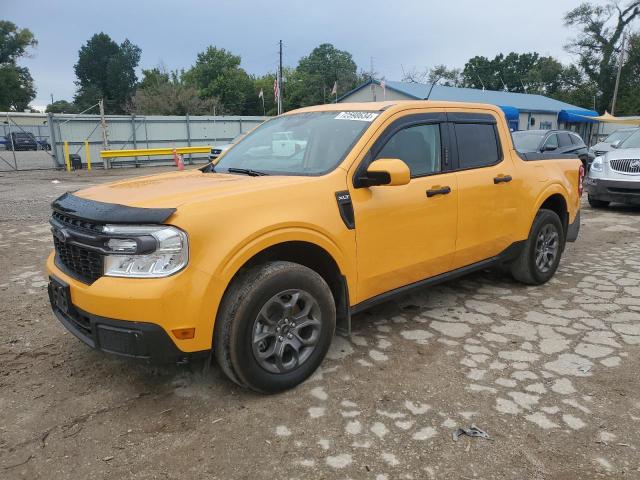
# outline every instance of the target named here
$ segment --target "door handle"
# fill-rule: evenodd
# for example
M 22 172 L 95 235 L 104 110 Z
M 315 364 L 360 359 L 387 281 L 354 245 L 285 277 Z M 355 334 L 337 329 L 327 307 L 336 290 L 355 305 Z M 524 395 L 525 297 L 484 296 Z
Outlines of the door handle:
M 505 183 L 511 182 L 512 178 L 510 175 L 504 175 L 502 176 L 494 177 L 494 184 Z
M 449 186 L 445 186 L 437 189 L 430 189 L 426 191 L 426 194 L 428 198 L 430 198 L 436 195 L 445 195 L 450 193 L 451 192 L 451 188 Z

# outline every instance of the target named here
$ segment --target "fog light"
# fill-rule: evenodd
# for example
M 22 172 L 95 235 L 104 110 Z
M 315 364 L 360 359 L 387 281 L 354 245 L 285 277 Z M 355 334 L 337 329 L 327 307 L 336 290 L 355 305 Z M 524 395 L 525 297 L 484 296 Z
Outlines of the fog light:
M 176 329 L 172 330 L 173 335 L 178 339 L 180 340 L 184 340 L 193 339 L 195 336 L 195 328 L 183 328 L 179 329 Z

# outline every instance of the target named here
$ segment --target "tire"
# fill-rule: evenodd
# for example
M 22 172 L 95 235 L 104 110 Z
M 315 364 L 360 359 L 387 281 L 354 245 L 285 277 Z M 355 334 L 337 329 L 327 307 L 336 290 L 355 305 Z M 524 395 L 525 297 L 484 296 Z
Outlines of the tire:
M 235 383 L 261 393 L 276 393 L 293 388 L 309 377 L 318 367 L 326 355 L 335 331 L 336 317 L 336 307 L 330 288 L 322 277 L 314 271 L 296 263 L 275 261 L 249 268 L 239 274 L 232 282 L 224 296 L 217 316 L 214 334 L 214 352 L 218 363 L 225 374 Z
M 537 214 L 532 225 L 529 236 L 522 251 L 519 256 L 511 265 L 512 276 L 518 281 L 530 285 L 538 285 L 543 284 L 553 277 L 558 267 L 565 243 L 565 234 L 561 220 L 555 212 L 542 208 Z
M 588 202 L 591 207 L 596 209 L 601 208 L 605 208 L 609 206 L 610 202 L 608 201 L 600 200 L 590 195 L 588 195 Z

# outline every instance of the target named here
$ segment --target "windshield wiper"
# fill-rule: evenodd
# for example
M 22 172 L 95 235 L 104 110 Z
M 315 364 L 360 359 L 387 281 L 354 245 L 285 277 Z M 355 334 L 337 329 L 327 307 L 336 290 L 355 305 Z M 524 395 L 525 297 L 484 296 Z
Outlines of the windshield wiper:
M 251 176 L 265 176 L 269 174 L 267 173 L 251 169 L 241 168 L 237 168 L 231 167 L 226 170 L 230 173 L 236 173 L 245 174 Z

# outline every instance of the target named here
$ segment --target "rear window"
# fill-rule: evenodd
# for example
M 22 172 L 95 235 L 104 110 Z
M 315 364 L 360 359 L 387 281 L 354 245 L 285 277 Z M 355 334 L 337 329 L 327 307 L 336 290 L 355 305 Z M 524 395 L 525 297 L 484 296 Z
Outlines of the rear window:
M 573 145 L 569 135 L 568 133 L 559 133 L 558 136 L 559 146 L 562 147 L 569 147 Z
M 492 165 L 498 163 L 500 159 L 499 147 L 495 128 L 493 124 L 470 124 L 456 123 L 455 128 L 460 167 L 462 169 L 477 168 Z
M 585 144 L 584 143 L 582 139 L 577 135 L 575 134 L 571 134 L 570 136 L 573 143 L 575 145 L 581 146 Z

